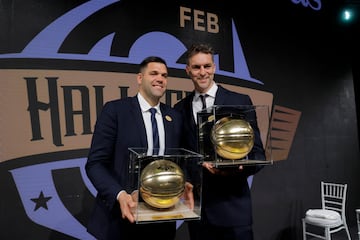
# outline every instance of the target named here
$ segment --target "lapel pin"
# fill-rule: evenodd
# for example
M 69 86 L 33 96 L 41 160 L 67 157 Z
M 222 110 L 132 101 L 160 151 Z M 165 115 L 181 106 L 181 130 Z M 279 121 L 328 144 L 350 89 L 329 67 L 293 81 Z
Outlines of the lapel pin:
M 172 121 L 172 118 L 168 115 L 167 116 L 166 114 L 165 119 L 170 122 Z

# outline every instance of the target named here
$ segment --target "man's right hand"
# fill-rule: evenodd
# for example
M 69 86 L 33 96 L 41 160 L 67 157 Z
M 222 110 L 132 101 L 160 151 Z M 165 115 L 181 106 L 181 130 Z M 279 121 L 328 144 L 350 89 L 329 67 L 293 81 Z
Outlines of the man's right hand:
M 135 218 L 132 210 L 137 206 L 137 194 L 134 193 L 130 195 L 124 191 L 122 191 L 119 195 L 118 199 L 117 199 L 119 203 L 123 219 L 128 219 L 131 223 L 135 222 Z

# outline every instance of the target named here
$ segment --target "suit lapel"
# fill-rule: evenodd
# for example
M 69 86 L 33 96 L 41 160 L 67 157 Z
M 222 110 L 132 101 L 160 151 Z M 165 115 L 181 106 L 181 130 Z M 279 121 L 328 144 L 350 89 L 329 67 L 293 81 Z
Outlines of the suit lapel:
M 178 139 L 174 139 L 176 132 L 175 134 L 174 127 L 180 123 L 173 122 L 180 119 L 174 119 L 174 116 L 172 115 L 170 110 L 171 108 L 162 103 L 160 103 L 160 107 L 161 111 L 165 134 L 165 148 L 168 148 L 174 146 L 178 141 Z
M 224 88 L 222 86 L 218 85 L 218 89 L 216 93 L 214 104 L 215 105 L 225 105 L 224 102 L 226 98 L 224 97 L 226 93 Z
M 142 147 L 146 147 L 148 146 L 147 141 L 146 131 L 145 127 L 141 110 L 140 105 L 138 101 L 137 96 L 136 96 L 132 98 L 130 110 L 130 115 L 134 121 L 136 126 L 140 126 L 135 129 L 139 132 L 133 133 L 139 136 L 140 138 L 141 143 Z
M 193 91 L 187 99 L 189 101 L 185 102 L 185 110 L 186 108 L 185 115 L 185 119 L 188 119 L 190 128 L 190 131 L 195 132 L 197 131 L 196 124 L 193 112 L 193 108 L 192 104 L 194 96 L 195 96 L 195 92 Z
M 171 123 L 173 119 L 172 118 L 169 114 L 167 110 L 163 104 L 161 102 L 160 105 L 160 109 L 162 114 L 162 118 L 164 127 L 165 137 L 165 147 L 170 146 L 171 146 L 172 132 L 172 128 L 170 123 Z

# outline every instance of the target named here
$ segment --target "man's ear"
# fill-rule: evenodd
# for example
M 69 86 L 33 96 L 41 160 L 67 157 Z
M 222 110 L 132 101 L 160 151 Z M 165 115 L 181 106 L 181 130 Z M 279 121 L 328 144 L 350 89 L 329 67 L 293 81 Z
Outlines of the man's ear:
M 187 64 L 185 70 L 188 76 L 189 76 L 190 68 Z
M 137 77 L 137 83 L 140 85 L 142 83 L 142 79 L 143 77 L 142 73 L 138 73 L 136 79 Z

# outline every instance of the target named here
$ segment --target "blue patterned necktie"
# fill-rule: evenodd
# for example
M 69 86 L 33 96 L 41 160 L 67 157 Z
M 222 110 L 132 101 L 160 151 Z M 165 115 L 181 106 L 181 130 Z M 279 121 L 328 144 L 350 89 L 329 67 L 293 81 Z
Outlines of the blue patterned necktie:
M 158 131 L 157 122 L 155 116 L 155 115 L 157 111 L 155 108 L 150 108 L 151 116 L 152 127 L 153 141 L 153 154 L 157 156 L 160 145 L 159 147 L 159 135 Z

